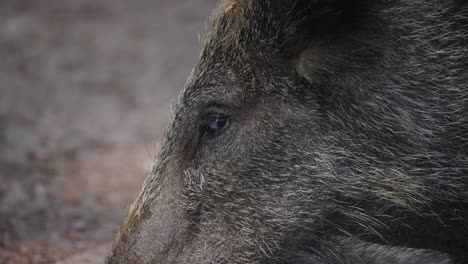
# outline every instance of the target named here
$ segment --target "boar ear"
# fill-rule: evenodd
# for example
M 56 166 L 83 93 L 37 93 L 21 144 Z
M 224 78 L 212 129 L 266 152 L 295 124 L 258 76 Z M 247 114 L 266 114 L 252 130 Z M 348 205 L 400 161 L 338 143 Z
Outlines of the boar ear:
M 310 82 L 314 81 L 323 74 L 330 73 L 329 67 L 340 65 L 341 56 L 345 53 L 351 50 L 360 50 L 360 52 L 353 52 L 353 56 L 357 58 L 370 57 L 367 55 L 374 55 L 375 50 L 371 49 L 364 49 L 363 42 L 359 39 L 369 39 L 371 35 L 375 33 L 379 23 L 374 19 L 372 13 L 382 1 L 376 0 L 369 1 L 365 0 L 346 0 L 342 1 L 338 0 L 317 0 L 315 1 L 308 1 L 307 14 L 300 10 L 293 10 L 299 14 L 303 14 L 302 17 L 295 26 L 294 34 L 290 43 L 284 43 L 287 45 L 284 53 L 293 64 L 298 74 Z M 377 45 L 379 43 L 371 43 Z
M 248 52 L 254 47 L 258 50 L 266 50 L 269 54 L 287 56 L 292 55 L 312 38 L 321 38 L 317 35 L 324 25 L 336 23 L 345 15 L 366 6 L 366 2 L 375 2 L 380 0 L 236 0 L 221 0 L 215 13 L 212 27 L 205 40 L 205 45 L 211 44 L 215 47 L 222 47 L 239 48 L 243 51 Z
M 314 65 L 315 55 L 311 47 L 323 40 L 325 36 L 332 36 L 331 32 L 340 26 L 347 23 L 348 17 L 352 17 L 363 10 L 367 10 L 370 4 L 387 0 L 222 0 L 219 4 L 214 16 L 212 25 L 206 36 L 204 44 L 205 48 L 201 58 L 201 62 L 208 61 L 215 55 L 219 57 L 235 54 L 235 56 L 244 56 L 253 57 L 270 61 L 279 59 L 283 62 L 292 62 L 299 73 L 309 80 L 309 66 Z

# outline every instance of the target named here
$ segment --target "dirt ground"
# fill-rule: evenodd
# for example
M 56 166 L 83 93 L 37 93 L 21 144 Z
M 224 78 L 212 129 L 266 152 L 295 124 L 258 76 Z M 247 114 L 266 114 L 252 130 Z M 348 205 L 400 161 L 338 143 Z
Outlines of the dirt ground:
M 2 0 L 0 6 L 0 264 L 7 263 L 103 263 L 113 237 L 128 205 L 135 197 L 145 176 L 150 169 L 159 141 L 170 116 L 170 105 L 174 105 L 178 94 L 198 56 L 200 45 L 199 37 L 204 31 L 206 18 L 215 4 L 215 0 L 46 0 Z

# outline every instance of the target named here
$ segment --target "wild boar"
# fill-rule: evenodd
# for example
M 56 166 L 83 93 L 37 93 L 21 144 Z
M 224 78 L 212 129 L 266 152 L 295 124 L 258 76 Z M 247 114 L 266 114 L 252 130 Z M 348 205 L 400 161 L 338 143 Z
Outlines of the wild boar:
M 239 0 L 220 2 L 204 40 L 201 56 L 182 93 L 153 171 L 135 202 L 131 207 L 118 235 L 108 263 L 246 263 L 468 263 L 468 225 L 467 218 L 468 185 L 468 2 L 456 0 Z

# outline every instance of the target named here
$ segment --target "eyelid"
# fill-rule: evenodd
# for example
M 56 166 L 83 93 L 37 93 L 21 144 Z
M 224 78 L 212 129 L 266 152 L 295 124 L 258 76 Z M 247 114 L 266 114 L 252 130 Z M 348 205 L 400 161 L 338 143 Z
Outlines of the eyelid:
M 225 107 L 218 103 L 210 103 L 205 106 L 203 112 L 202 110 L 202 114 L 203 116 L 207 114 L 218 113 L 219 113 L 223 114 Z
M 206 106 L 200 114 L 199 119 L 201 122 L 205 122 L 208 118 L 214 115 L 223 115 L 228 117 L 230 116 L 229 113 L 228 109 L 224 106 L 218 103 L 210 103 L 206 105 Z

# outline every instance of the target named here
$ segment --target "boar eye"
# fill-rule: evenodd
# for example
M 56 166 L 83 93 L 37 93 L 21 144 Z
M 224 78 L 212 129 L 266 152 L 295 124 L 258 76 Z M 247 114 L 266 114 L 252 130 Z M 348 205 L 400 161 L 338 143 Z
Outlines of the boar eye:
M 202 112 L 200 116 L 199 131 L 199 140 L 209 140 L 221 135 L 226 132 L 227 128 L 232 124 L 230 116 L 226 113 L 230 112 L 229 108 L 219 104 L 212 103 L 207 106 Z
M 203 128 L 202 127 L 204 133 L 208 136 L 212 136 L 211 137 L 220 135 L 227 128 L 229 124 L 229 118 L 226 116 L 222 114 L 217 113 L 215 114 L 209 114 L 204 121 Z

